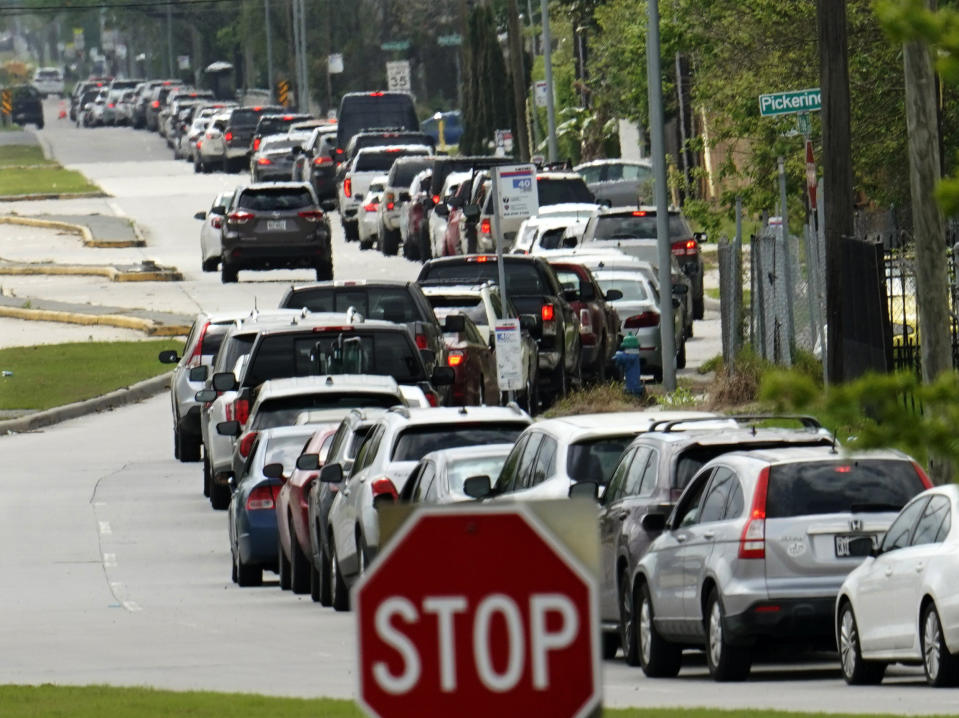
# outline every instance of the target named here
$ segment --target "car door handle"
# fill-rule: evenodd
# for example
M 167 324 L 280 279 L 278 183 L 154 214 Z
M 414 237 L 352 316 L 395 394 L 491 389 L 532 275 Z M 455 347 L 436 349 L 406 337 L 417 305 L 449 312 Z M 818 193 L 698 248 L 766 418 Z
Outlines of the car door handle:
M 924 569 L 924 562 L 920 562 L 915 565 L 915 570 L 917 573 L 921 573 Z
M 702 535 L 706 539 L 712 539 L 716 536 L 714 532 L 707 532 Z
M 891 566 L 885 568 L 885 576 L 889 577 L 890 576 L 891 576 L 893 572 L 893 568 Z
M 627 510 L 623 510 L 617 513 L 617 519 L 621 520 L 625 520 L 629 515 L 631 513 Z
M 686 542 L 687 538 L 687 535 L 683 534 L 679 534 L 681 535 L 676 535 L 676 538 L 677 542 L 682 543 Z

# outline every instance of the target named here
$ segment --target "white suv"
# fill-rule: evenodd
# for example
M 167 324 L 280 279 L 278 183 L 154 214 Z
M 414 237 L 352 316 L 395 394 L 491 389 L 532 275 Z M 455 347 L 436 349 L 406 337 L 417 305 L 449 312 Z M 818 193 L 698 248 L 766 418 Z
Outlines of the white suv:
M 52 67 L 41 67 L 36 70 L 32 83 L 38 92 L 44 97 L 55 94 L 62 97 L 64 92 L 64 82 L 62 73 L 59 69 Z

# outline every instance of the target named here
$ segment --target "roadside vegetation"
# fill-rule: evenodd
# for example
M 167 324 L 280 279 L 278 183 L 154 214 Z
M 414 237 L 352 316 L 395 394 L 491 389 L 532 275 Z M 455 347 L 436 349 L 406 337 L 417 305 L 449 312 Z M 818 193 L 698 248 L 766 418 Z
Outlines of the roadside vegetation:
M 182 351 L 182 341 L 167 339 L 126 342 L 104 342 L 70 343 L 0 349 L 0 410 L 43 410 L 95 397 L 166 372 L 170 368 L 156 360 L 160 350 L 171 349 Z
M 0 147 L 0 196 L 9 196 L 43 194 L 67 194 L 101 192 L 100 188 L 86 179 L 81 173 L 64 168 L 56 162 L 44 159 L 40 148 L 34 145 L 9 145 Z

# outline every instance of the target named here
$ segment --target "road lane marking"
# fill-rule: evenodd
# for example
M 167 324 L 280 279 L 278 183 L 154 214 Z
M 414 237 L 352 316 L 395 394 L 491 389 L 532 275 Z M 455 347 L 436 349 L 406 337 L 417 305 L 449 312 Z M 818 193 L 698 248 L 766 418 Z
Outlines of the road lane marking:
M 108 535 L 112 534 L 112 529 L 110 525 L 109 521 L 99 521 L 99 531 L 101 535 Z
M 103 566 L 106 568 L 113 568 L 117 566 L 116 557 L 116 553 L 103 553 Z

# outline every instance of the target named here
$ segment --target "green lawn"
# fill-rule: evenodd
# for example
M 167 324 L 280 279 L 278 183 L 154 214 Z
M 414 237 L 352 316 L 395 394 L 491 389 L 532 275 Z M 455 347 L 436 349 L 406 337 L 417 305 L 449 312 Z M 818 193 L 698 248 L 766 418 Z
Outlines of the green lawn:
M 34 145 L 9 145 L 0 147 L 0 168 L 7 167 L 0 174 L 0 196 L 40 194 L 51 194 L 97 192 L 101 189 L 90 182 L 81 174 L 75 171 L 65 169 L 55 162 L 44 160 L 41 149 Z M 35 167 L 28 165 L 46 165 Z
M 13 374 L 0 377 L 0 410 L 42 410 L 98 396 L 169 371 L 170 365 L 161 364 L 157 359 L 158 352 L 165 349 L 176 349 L 182 352 L 182 342 L 174 339 L 140 341 L 71 343 L 0 349 L 0 371 Z
M 5 146 L 0 146 L 0 167 L 31 165 L 56 165 L 56 162 L 44 158 L 43 153 L 40 147 L 36 145 L 9 145 Z

